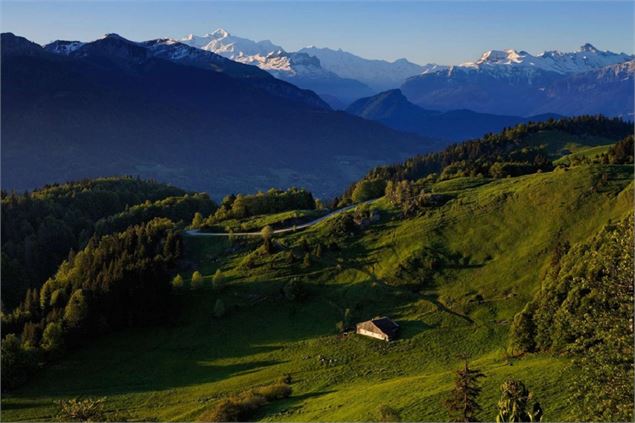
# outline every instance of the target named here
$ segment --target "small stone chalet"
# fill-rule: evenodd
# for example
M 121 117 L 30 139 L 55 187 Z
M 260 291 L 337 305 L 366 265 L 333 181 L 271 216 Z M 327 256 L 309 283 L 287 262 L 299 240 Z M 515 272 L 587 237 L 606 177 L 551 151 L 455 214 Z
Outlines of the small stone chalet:
M 387 341 L 391 341 L 396 338 L 399 330 L 399 325 L 388 317 L 377 317 L 367 321 L 356 324 L 356 333 L 362 335 L 371 337 Z

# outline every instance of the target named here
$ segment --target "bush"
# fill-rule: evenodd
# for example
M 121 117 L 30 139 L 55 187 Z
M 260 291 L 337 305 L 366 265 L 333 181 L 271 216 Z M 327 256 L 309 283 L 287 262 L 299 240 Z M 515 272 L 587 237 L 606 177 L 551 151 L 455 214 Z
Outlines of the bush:
M 46 327 L 43 333 L 42 340 L 40 345 L 43 350 L 48 353 L 61 352 L 64 347 L 64 337 L 63 328 L 61 322 L 50 322 Z
M 106 397 L 99 399 L 83 399 L 85 400 L 72 399 L 65 401 L 59 401 L 60 410 L 57 418 L 61 421 L 78 421 L 82 422 L 99 421 L 106 421 L 103 408 Z
M 263 387 L 255 388 L 253 392 L 266 398 L 268 401 L 286 398 L 290 396 L 292 391 L 291 387 L 286 383 L 280 383 L 282 382 L 269 385 Z
M 172 286 L 177 289 L 182 289 L 184 286 L 184 281 L 183 277 L 179 274 L 178 274 L 173 278 L 172 282 Z
M 221 290 L 224 286 L 225 282 L 225 278 L 223 273 L 219 268 L 215 273 L 212 279 L 214 289 L 219 290 Z
M 381 422 L 401 422 L 401 417 L 398 411 L 391 407 L 386 405 L 381 405 L 378 409 L 378 420 Z
M 26 348 L 22 346 L 18 337 L 14 334 L 9 334 L 2 340 L 1 347 L 1 372 L 2 376 L 1 381 L 3 391 L 15 388 L 25 382 L 37 368 L 37 351 L 31 348 Z
M 267 404 L 268 401 L 276 400 L 286 398 L 291 395 L 291 387 L 284 383 L 275 383 L 271 385 L 255 388 L 227 398 L 222 400 L 218 403 L 210 410 L 203 413 L 198 419 L 198 421 L 215 422 L 225 422 L 248 421 L 250 416 L 259 408 Z
M 203 276 L 202 275 L 199 271 L 195 271 L 192 275 L 191 282 L 191 287 L 194 289 L 198 289 L 202 287 L 204 282 Z

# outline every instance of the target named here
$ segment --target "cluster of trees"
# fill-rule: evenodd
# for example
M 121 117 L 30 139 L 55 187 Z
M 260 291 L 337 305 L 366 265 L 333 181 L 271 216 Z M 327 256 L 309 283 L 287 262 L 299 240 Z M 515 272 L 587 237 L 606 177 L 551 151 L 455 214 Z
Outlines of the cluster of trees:
M 215 213 L 198 222 L 199 226 L 212 226 L 216 223 L 229 219 L 241 219 L 258 215 L 277 213 L 290 210 L 312 210 L 316 208 L 316 201 L 311 193 L 303 189 L 293 188 L 282 190 L 272 188 L 266 192 L 259 192 L 253 195 L 229 195 L 224 198 Z
M 448 411 L 450 421 L 461 422 L 478 422 L 482 408 L 479 403 L 478 398 L 482 390 L 480 380 L 486 376 L 478 369 L 470 368 L 467 361 L 464 367 L 456 372 L 455 385 L 449 396 L 444 403 Z M 508 422 L 540 422 L 543 417 L 543 411 L 539 403 L 531 399 L 532 395 L 521 380 L 513 379 L 506 379 L 500 387 L 501 395 L 498 405 L 497 423 Z
M 547 130 L 561 131 L 576 135 L 582 134 L 605 137 L 611 139 L 622 139 L 632 133 L 632 125 L 620 119 L 600 116 L 581 116 L 541 122 L 524 123 L 495 134 L 488 134 L 480 139 L 449 146 L 443 151 L 413 157 L 400 164 L 378 167 L 374 169 L 361 181 L 351 186 L 344 194 L 344 201 L 352 198 L 355 191 L 358 198 L 369 199 L 374 195 L 378 197 L 382 195 L 380 191 L 368 188 L 380 185 L 380 181 L 417 180 L 433 174 L 439 175 L 439 179 L 447 179 L 463 176 L 475 176 L 480 175 L 498 178 L 551 170 L 553 166 L 548 153 L 544 147 L 531 143 L 528 135 Z
M 217 207 L 207 194 L 203 193 L 195 193 L 182 196 L 173 196 L 158 200 L 153 202 L 147 199 L 143 204 L 134 205 L 119 213 L 103 218 L 96 222 L 95 229 L 96 236 L 101 236 L 122 231 L 131 226 L 140 224 L 151 220 L 158 217 L 167 218 L 177 223 L 181 222 L 185 222 L 189 224 L 196 215 L 207 215 L 214 212 Z
M 571 248 L 565 243 L 559 244 L 554 253 L 550 271 L 543 282 L 543 287 L 536 296 L 514 319 L 511 331 L 510 346 L 515 352 L 549 351 L 572 354 L 579 374 L 573 408 L 578 411 L 576 417 L 582 420 L 593 420 L 630 421 L 633 417 L 633 342 L 633 282 L 634 278 L 633 263 L 633 226 L 635 222 L 632 216 L 617 224 L 609 225 L 589 242 Z
M 186 195 L 183 190 L 152 181 L 146 181 L 130 177 L 114 177 L 47 186 L 32 192 L 22 194 L 2 192 L 1 198 L 2 252 L 2 305 L 4 309 L 11 309 L 19 303 L 28 288 L 39 288 L 55 271 L 71 250 L 78 250 L 84 247 L 93 234 L 96 222 L 108 216 L 125 211 L 128 207 L 148 201 L 154 202 L 168 197 Z
M 152 323 L 166 316 L 169 304 L 171 287 L 170 276 L 182 251 L 182 241 L 175 229 L 174 223 L 167 219 L 157 218 L 145 224 L 129 227 L 125 231 L 100 238 L 92 237 L 84 249 L 76 253 L 71 252 L 53 277 L 49 278 L 41 288 L 29 289 L 20 305 L 13 312 L 2 315 L 2 389 L 12 388 L 23 382 L 41 361 L 53 358 L 66 348 L 73 347 L 87 338 L 118 328 L 140 324 Z
M 632 164 L 634 161 L 634 146 L 635 140 L 633 134 L 623 139 L 618 142 L 610 148 L 606 155 L 603 156 L 603 160 L 607 163 L 614 164 Z
M 430 207 L 437 207 L 444 204 L 452 198 L 448 195 L 442 194 L 435 194 L 427 191 L 422 181 L 414 181 L 403 180 L 398 182 L 388 181 L 385 190 L 385 195 L 392 204 L 400 208 L 404 216 L 413 216 Z

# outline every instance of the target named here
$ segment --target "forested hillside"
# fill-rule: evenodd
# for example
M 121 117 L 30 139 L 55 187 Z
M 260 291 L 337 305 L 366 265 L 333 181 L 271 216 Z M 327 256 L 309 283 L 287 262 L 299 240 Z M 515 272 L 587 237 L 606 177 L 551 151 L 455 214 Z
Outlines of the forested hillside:
M 148 207 L 145 203 L 163 200 L 174 203 L 187 194 L 184 190 L 153 181 L 122 177 L 90 180 L 49 186 L 31 192 L 19 193 L 2 191 L 2 270 L 3 278 L 2 301 L 4 307 L 10 309 L 18 303 L 28 288 L 39 288 L 69 254 L 84 247 L 95 231 L 96 224 L 100 235 L 124 229 L 132 223 L 142 223 L 148 216 L 140 216 L 140 211 Z M 186 200 L 194 204 L 189 206 L 194 209 L 213 210 L 214 206 L 208 196 L 202 195 Z M 155 213 L 152 217 L 164 216 L 179 221 L 184 219 L 189 222 L 195 212 L 181 209 L 168 216 L 163 212 Z M 128 219 L 125 225 L 116 226 L 113 220 L 123 219 L 118 213 L 125 215 L 138 215 L 136 219 Z
M 550 421 L 632 420 L 632 282 L 633 146 L 631 126 L 619 120 L 587 117 L 520 126 L 394 166 L 378 168 L 352 187 L 340 202 L 365 202 L 304 229 L 276 235 L 271 228 L 319 212 L 320 205 L 307 190 L 293 189 L 227 196 L 217 208 L 204 194 L 188 194 L 125 178 L 121 184 L 139 184 L 144 194 L 104 217 L 93 217 L 87 242 L 68 256 L 40 289 L 29 289 L 17 309 L 3 311 L 3 418 L 10 420 L 63 420 L 63 409 L 56 400 L 99 399 L 98 419 L 194 421 L 213 418 L 278 421 L 442 421 L 455 416 L 456 378 L 469 367 L 480 374 L 473 417 L 486 422 L 504 414 L 511 388 L 530 394 L 536 409 L 523 411 Z M 399 338 L 388 343 L 353 334 L 355 324 L 383 314 L 400 324 Z M 181 231 L 188 225 L 210 229 L 236 227 L 263 228 L 262 237 L 189 236 Z M 36 192 L 12 199 L 20 204 Z M 60 192 L 74 192 L 71 184 Z
M 47 183 L 120 174 L 131 174 L 175 184 L 189 190 L 204 191 L 217 200 L 232 192 L 249 192 L 277 187 L 304 186 L 322 198 L 334 195 L 375 166 L 403 159 L 413 154 L 430 151 L 435 145 L 431 140 L 399 132 L 373 122 L 315 105 L 320 100 L 310 91 L 302 97 L 314 97 L 313 101 L 298 101 L 299 89 L 265 74 L 266 79 L 254 78 L 222 63 L 210 66 L 214 53 L 202 52 L 209 60 L 186 60 L 174 45 L 162 46 L 169 50 L 164 56 L 154 43 L 137 43 L 113 34 L 86 44 L 69 55 L 55 54 L 21 37 L 4 33 L 2 37 L 2 183 L 4 189 L 32 189 Z M 189 54 L 193 49 L 181 45 Z M 252 66 L 239 66 L 241 71 Z

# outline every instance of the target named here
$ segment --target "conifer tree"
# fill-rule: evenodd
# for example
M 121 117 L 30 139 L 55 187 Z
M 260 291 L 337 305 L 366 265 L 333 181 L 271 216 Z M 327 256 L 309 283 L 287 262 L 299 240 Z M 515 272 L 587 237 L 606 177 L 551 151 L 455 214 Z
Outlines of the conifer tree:
M 455 386 L 445 404 L 447 408 L 450 419 L 457 422 L 478 422 L 477 414 L 482 410 L 478 402 L 478 397 L 482 389 L 479 380 L 486 376 L 477 369 L 470 368 L 466 360 L 464 367 L 456 372 Z

